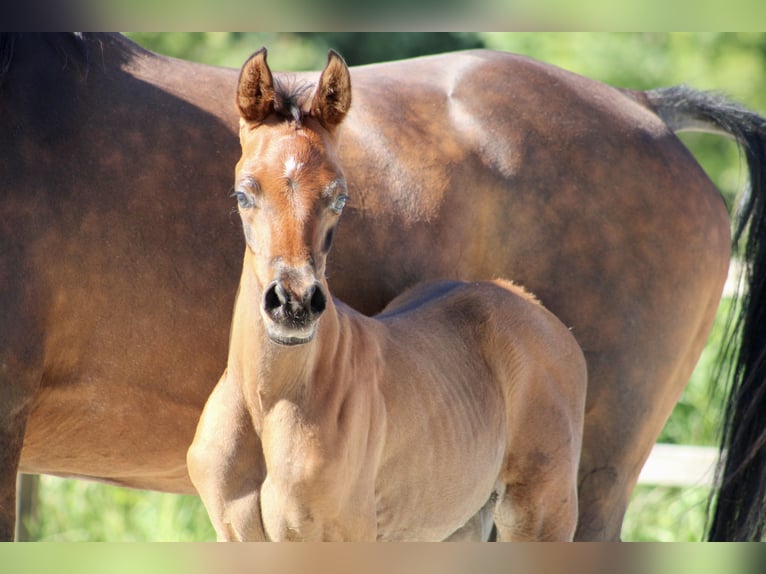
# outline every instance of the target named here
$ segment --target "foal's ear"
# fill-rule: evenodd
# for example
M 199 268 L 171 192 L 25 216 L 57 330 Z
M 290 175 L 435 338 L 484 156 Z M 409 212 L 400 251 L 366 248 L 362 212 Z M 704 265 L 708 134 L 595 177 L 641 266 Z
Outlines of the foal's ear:
M 327 63 L 321 74 L 311 105 L 310 114 L 321 122 L 325 128 L 332 132 L 340 124 L 350 108 L 351 102 L 351 91 L 350 72 L 343 58 L 333 50 L 329 50 Z
M 272 74 L 266 61 L 267 49 L 263 47 L 249 57 L 243 66 L 240 73 L 237 90 L 237 104 L 241 117 L 248 122 L 260 123 L 270 114 L 274 111 L 275 97 L 274 84 Z

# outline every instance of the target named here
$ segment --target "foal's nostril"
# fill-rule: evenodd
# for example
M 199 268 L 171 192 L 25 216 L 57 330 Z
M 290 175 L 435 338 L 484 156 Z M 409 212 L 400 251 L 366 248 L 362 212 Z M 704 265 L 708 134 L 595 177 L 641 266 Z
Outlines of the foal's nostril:
M 306 319 L 307 314 L 319 315 L 325 310 L 327 301 L 326 297 L 320 284 L 315 284 L 310 287 L 306 291 L 302 298 L 298 298 L 291 295 L 278 280 L 269 286 L 264 294 L 264 309 L 270 313 L 274 313 L 278 311 L 286 317 L 290 317 L 294 320 L 302 320 Z
M 267 289 L 264 298 L 264 306 L 267 311 L 271 311 L 277 309 L 287 303 L 288 299 L 288 295 L 284 288 L 277 282 L 275 282 Z
M 310 311 L 316 315 L 321 314 L 325 310 L 327 301 L 325 295 L 321 286 L 316 284 L 312 289 L 310 296 L 309 305 Z

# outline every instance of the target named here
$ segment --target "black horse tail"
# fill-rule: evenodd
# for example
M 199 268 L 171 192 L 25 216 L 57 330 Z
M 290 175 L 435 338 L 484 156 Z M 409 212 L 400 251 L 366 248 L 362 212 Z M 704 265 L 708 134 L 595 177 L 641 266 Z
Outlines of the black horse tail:
M 762 539 L 766 525 L 766 177 L 766 119 L 717 94 L 697 91 L 686 87 L 676 87 L 648 91 L 646 95 L 658 114 L 673 131 L 693 130 L 717 133 L 733 138 L 745 153 L 749 174 L 749 188 L 745 192 L 735 214 L 733 249 L 742 262 L 745 293 L 737 293 L 727 325 L 726 343 L 722 351 L 720 365 L 728 364 L 725 415 L 721 432 L 721 444 L 714 488 L 708 506 L 708 539 L 712 541 L 758 541 Z

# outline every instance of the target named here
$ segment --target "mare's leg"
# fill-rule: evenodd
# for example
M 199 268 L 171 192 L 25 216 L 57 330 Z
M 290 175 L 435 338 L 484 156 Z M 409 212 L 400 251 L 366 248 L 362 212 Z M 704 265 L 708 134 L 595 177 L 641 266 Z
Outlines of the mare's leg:
M 3 412 L 0 418 L 0 541 L 13 541 L 15 537 L 16 513 L 16 491 L 17 473 L 28 409 L 24 408 L 16 409 L 4 405 L 0 408 Z M 6 384 L 5 379 L 1 384 Z M 4 400 L 0 398 L 0 404 Z
M 660 371 L 650 363 L 629 368 L 627 364 L 617 362 L 613 365 L 604 365 L 611 357 L 589 356 L 589 369 L 600 374 L 598 386 L 591 381 L 588 391 L 588 404 L 583 437 L 583 450 L 580 462 L 578 498 L 580 513 L 575 539 L 583 541 L 619 541 L 624 516 L 641 469 L 691 375 L 709 331 L 709 323 L 702 321 L 699 329 L 686 345 L 679 345 L 675 354 L 673 370 L 665 369 Z M 706 314 L 713 317 L 715 308 L 714 302 Z M 607 386 L 603 381 L 612 381 Z
M 5 309 L 0 314 L 0 541 L 10 541 L 14 539 L 16 516 L 16 492 L 17 474 L 26 425 L 34 395 L 39 385 L 42 371 L 39 346 L 29 343 L 32 339 L 27 332 L 22 332 L 19 322 L 7 323 L 10 309 Z
M 225 372 L 207 402 L 199 422 L 194 440 L 188 452 L 187 460 L 190 477 L 202 500 L 220 541 L 266 541 L 261 516 L 260 493 L 265 474 L 265 467 L 260 440 L 254 430 L 250 416 L 246 409 L 239 388 L 228 380 Z
M 6 246 L 0 248 L 0 540 L 6 541 L 14 539 L 16 508 L 16 492 L 17 474 L 26 426 L 33 399 L 42 378 L 42 314 L 44 307 L 44 299 L 26 271 L 22 254 Z

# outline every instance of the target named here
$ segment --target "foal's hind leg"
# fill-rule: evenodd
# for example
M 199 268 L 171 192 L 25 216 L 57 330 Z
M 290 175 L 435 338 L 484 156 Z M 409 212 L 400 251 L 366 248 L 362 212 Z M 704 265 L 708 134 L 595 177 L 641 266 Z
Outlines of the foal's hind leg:
M 552 344 L 559 354 L 554 358 L 530 354 L 534 371 L 528 377 L 515 379 L 514 393 L 506 397 L 507 413 L 507 436 L 506 451 L 499 479 L 505 490 L 501 494 L 494 512 L 499 541 L 573 541 L 578 519 L 578 469 L 581 452 L 587 375 L 583 355 L 572 346 L 572 338 Z
M 571 485 L 552 484 L 548 485 L 516 483 L 508 485 L 504 496 L 499 499 L 494 514 L 499 541 L 573 541 L 577 520 L 578 505 L 576 488 Z
M 447 542 L 459 542 L 466 541 L 485 542 L 489 540 L 492 531 L 493 523 L 493 508 L 495 504 L 494 495 L 465 525 L 457 530 L 444 540 Z
M 579 459 L 582 415 L 572 411 L 581 406 L 581 401 L 573 401 L 572 405 L 561 404 L 559 408 L 536 409 L 534 403 L 522 400 L 521 404 L 525 406 L 530 418 L 518 417 L 519 426 L 510 434 L 514 437 L 509 442 L 500 481 L 504 488 L 499 497 L 494 513 L 499 541 L 573 541 L 578 518 L 577 472 Z
M 575 400 L 568 404 L 562 396 L 563 401 L 555 407 L 530 400 L 520 400 L 521 409 L 516 409 L 518 426 L 511 432 L 500 480 L 505 489 L 499 496 L 494 515 L 499 541 L 573 541 L 578 518 L 577 472 L 580 452 L 582 421 L 582 400 Z

